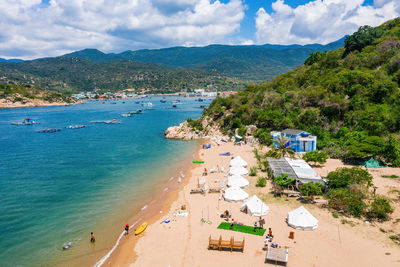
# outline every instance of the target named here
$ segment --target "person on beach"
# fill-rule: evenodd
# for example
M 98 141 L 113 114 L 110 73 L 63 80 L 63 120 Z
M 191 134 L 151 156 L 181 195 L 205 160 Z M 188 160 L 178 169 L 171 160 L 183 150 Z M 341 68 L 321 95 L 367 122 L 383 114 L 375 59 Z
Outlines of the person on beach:
M 91 235 L 90 242 L 93 243 L 95 242 L 95 236 L 93 232 L 91 232 Z
M 234 222 L 235 224 L 234 219 L 235 218 L 232 218 L 230 228 L 231 229 L 233 230 L 234 226 Z
M 126 224 L 125 229 L 125 235 L 128 235 L 129 233 L 129 224 Z
M 206 176 L 207 174 L 207 170 L 208 169 L 204 168 L 203 176 Z
M 260 216 L 258 221 L 259 221 L 260 228 L 263 228 L 264 223 L 265 225 L 265 220 Z
M 257 222 L 258 221 L 254 222 L 254 232 L 256 232 L 257 226 Z
M 271 240 L 273 238 L 272 231 L 270 227 L 269 229 L 268 236 Z

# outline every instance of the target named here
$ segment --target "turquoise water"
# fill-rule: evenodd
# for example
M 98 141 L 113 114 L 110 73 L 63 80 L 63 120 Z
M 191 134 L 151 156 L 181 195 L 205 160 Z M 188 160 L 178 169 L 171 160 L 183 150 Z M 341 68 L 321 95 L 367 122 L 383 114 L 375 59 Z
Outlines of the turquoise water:
M 94 262 L 106 253 L 113 244 L 127 221 L 136 212 L 147 203 L 149 196 L 162 182 L 167 180 L 185 158 L 192 157 L 197 143 L 169 140 L 164 139 L 163 133 L 167 127 L 177 124 L 189 117 L 194 118 L 201 116 L 200 103 L 193 99 L 181 98 L 182 104 L 176 109 L 171 108 L 171 101 L 177 97 L 167 97 L 167 104 L 160 103 L 161 96 L 143 100 L 152 102 L 154 110 L 144 110 L 144 114 L 136 115 L 131 118 L 120 118 L 121 113 L 143 108 L 133 100 L 116 101 L 117 105 L 98 101 L 67 107 L 48 107 L 0 110 L 0 266 L 51 266 L 71 262 L 76 265 L 76 259 L 83 265 Z M 14 126 L 9 123 L 21 121 L 25 116 L 39 120 L 41 124 L 29 126 Z M 109 120 L 115 118 L 119 119 L 122 124 L 110 125 L 89 123 L 93 120 Z M 44 128 L 62 128 L 62 132 L 50 133 L 37 133 L 36 131 Z M 88 128 L 78 129 L 64 129 L 69 124 L 87 124 Z M 95 232 L 97 240 L 93 247 L 88 241 L 91 230 Z M 72 248 L 66 252 L 61 249 L 65 242 L 72 242 Z M 78 258 L 87 256 L 80 262 Z

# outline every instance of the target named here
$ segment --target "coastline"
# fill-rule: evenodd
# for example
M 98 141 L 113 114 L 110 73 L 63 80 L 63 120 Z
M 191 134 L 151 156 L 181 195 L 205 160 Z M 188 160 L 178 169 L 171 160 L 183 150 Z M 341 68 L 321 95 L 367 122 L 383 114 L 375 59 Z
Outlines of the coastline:
M 165 182 L 151 195 L 155 198 L 147 204 L 139 211 L 131 216 L 128 221 L 131 222 L 130 227 L 130 235 L 126 238 L 121 234 L 110 249 L 105 255 L 98 259 L 94 266 L 98 267 L 103 266 L 127 266 L 138 258 L 134 250 L 137 243 L 144 235 L 135 236 L 134 232 L 137 227 L 146 221 L 149 226 L 153 225 L 170 210 L 171 206 L 178 198 L 180 193 L 189 182 L 194 168 L 196 168 L 191 161 L 194 159 L 198 159 L 202 146 L 207 140 L 197 140 L 199 143 L 193 155 L 185 163 L 179 164 L 182 166 L 176 166 L 175 174 L 172 179 L 166 179 Z M 183 173 L 185 177 L 181 179 L 181 183 L 178 183 L 178 178 L 181 177 L 181 173 Z M 186 142 L 180 140 L 176 142 Z M 164 191 L 166 187 L 168 190 Z
M 22 108 L 44 107 L 61 106 L 67 106 L 81 104 L 85 103 L 82 101 L 78 101 L 73 103 L 63 102 L 49 102 L 41 100 L 36 100 L 24 103 L 18 102 L 13 103 L 13 102 L 2 99 L 0 101 L 0 109 Z

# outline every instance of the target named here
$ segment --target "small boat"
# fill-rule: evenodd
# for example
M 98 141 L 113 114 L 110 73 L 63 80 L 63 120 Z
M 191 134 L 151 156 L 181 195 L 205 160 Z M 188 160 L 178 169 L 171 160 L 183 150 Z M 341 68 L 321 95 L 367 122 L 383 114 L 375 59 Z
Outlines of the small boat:
M 139 109 L 135 112 L 133 113 L 135 114 L 142 114 L 142 110 L 140 109 Z
M 88 127 L 85 125 L 68 125 L 70 126 L 66 126 L 65 128 L 70 129 L 78 129 Z
M 165 103 L 168 102 L 164 99 L 160 100 L 161 103 Z
M 145 222 L 142 224 L 136 229 L 135 234 L 136 235 L 138 235 L 144 231 L 147 227 L 148 223 L 146 222 Z
M 205 101 L 201 98 L 196 99 L 200 102 L 201 102 Z
M 69 249 L 71 247 L 72 243 L 70 242 L 68 242 L 68 243 L 64 245 L 62 249 L 65 250 Z
M 133 117 L 135 113 L 136 112 L 129 112 L 121 114 L 122 117 Z
M 134 103 L 139 104 L 140 104 L 140 101 L 137 101 Z
M 177 108 L 177 105 L 175 104 L 172 105 L 173 108 Z
M 116 102 L 112 102 L 109 104 L 118 104 Z
M 146 102 L 148 103 L 142 103 L 141 105 L 144 107 L 151 107 L 154 105 L 150 102 Z
M 36 132 L 40 133 L 52 133 L 61 131 L 61 129 L 53 128 L 49 129 L 43 129 Z
M 15 125 L 30 125 L 37 124 L 40 122 L 35 121 L 30 118 L 26 118 L 21 122 L 14 122 L 10 124 Z
M 120 122 L 115 119 L 111 120 L 97 121 L 91 121 L 91 123 L 97 123 L 112 124 L 119 124 Z

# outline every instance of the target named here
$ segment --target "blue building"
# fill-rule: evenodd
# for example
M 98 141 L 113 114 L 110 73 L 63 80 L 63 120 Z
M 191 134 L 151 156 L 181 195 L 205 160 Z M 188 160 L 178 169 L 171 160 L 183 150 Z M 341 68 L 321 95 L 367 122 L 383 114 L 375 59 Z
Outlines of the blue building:
M 316 150 L 317 137 L 315 136 L 310 135 L 310 133 L 304 131 L 293 129 L 286 129 L 280 132 L 276 131 L 272 131 L 271 134 L 273 137 L 275 147 L 278 144 L 274 141 L 277 140 L 279 136 L 286 136 L 287 139 L 289 139 L 289 143 L 287 144 L 291 145 L 291 149 L 293 149 L 296 153 L 307 152 L 311 151 Z

